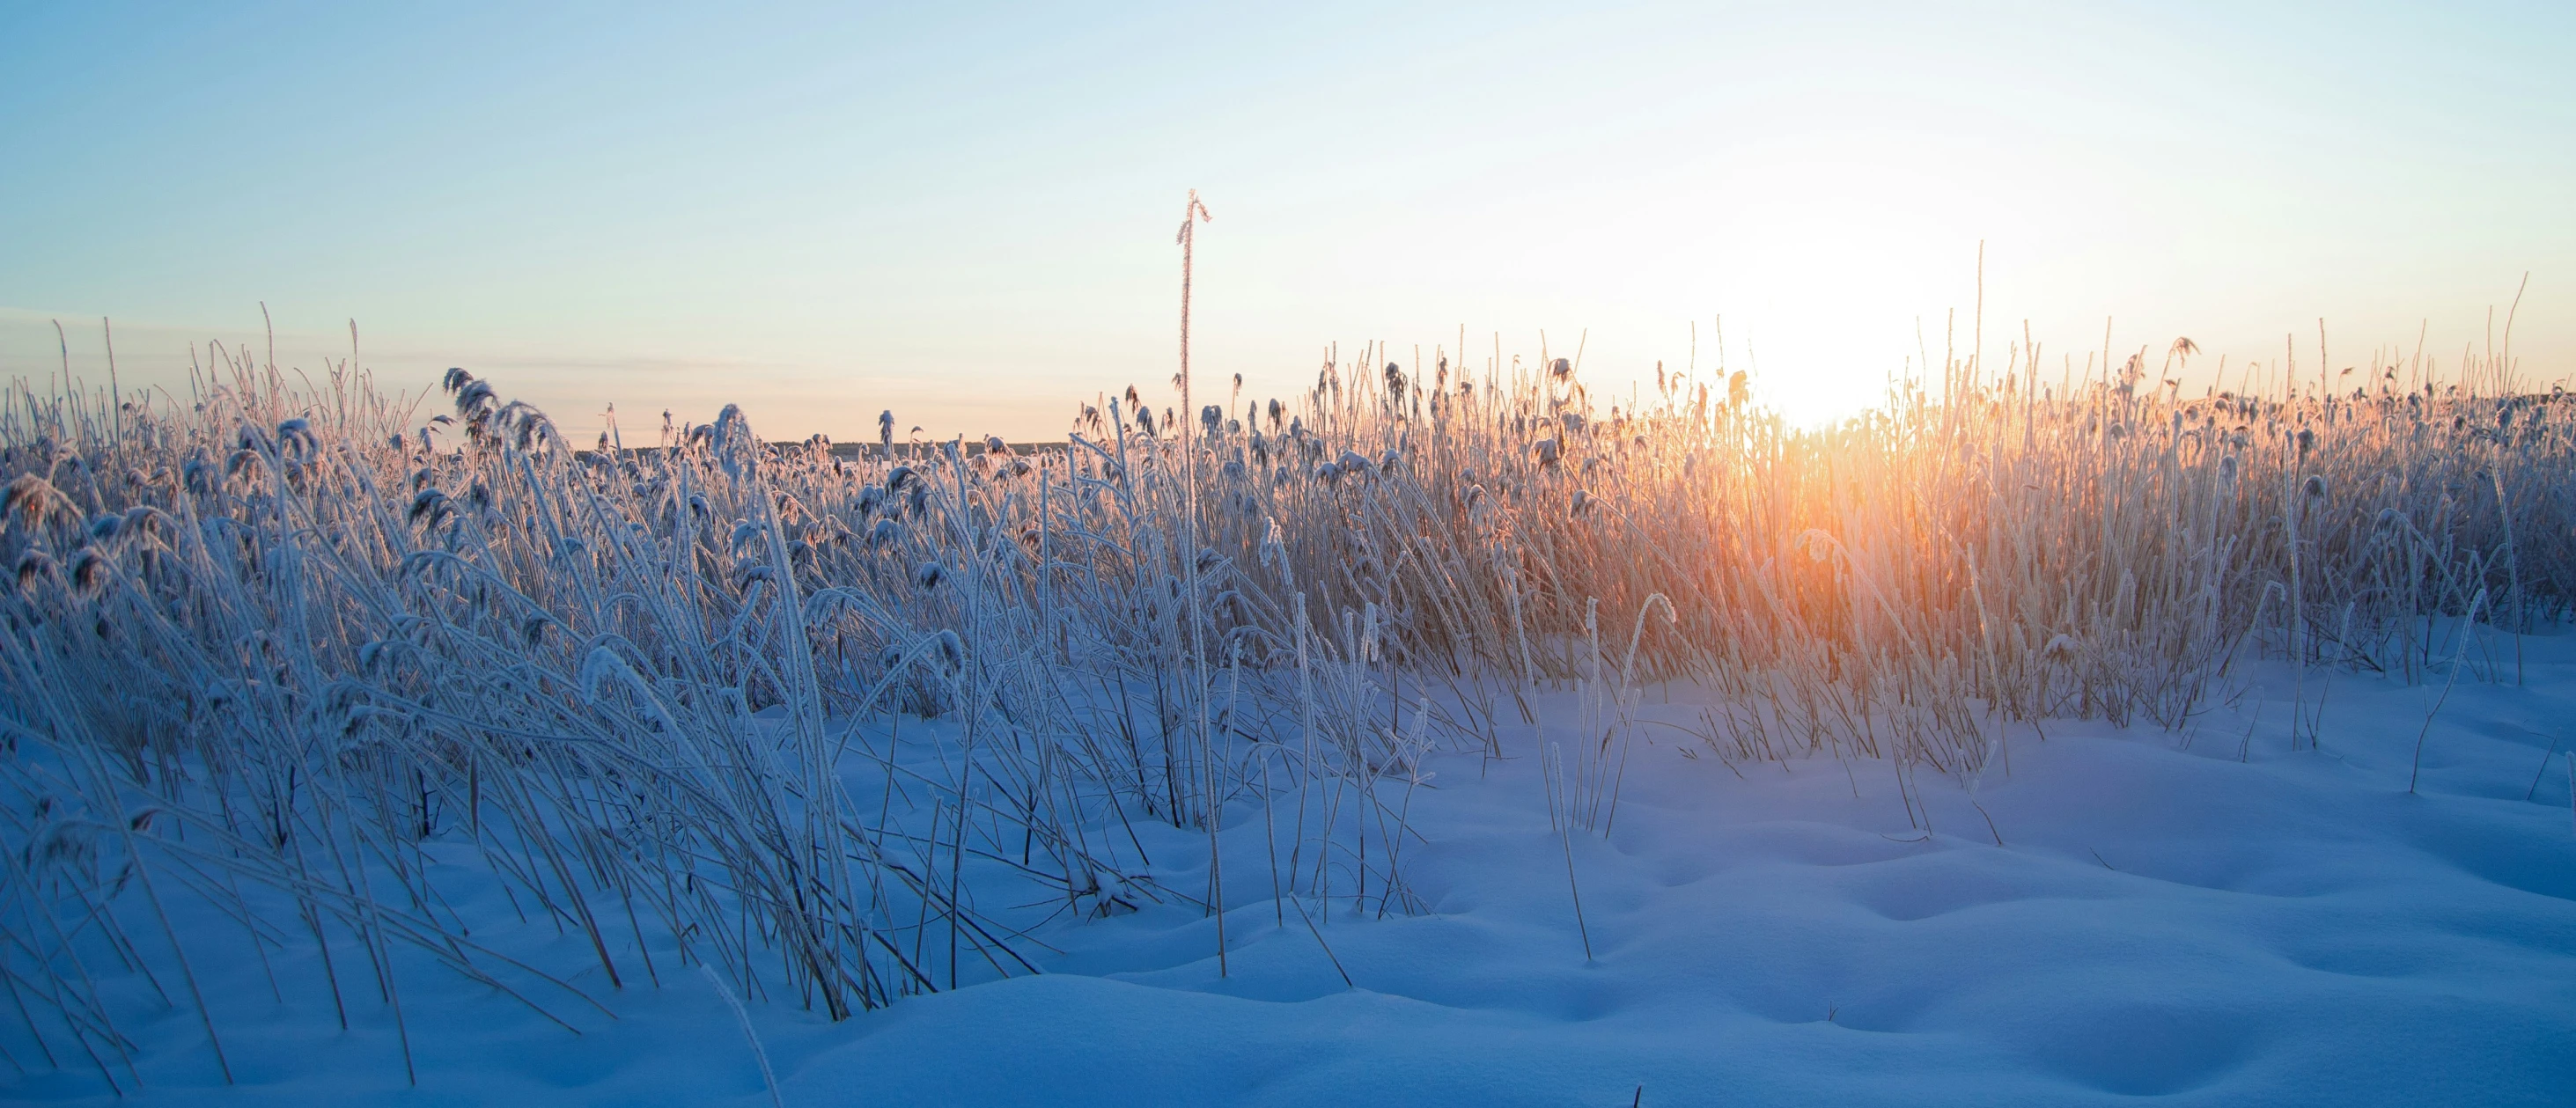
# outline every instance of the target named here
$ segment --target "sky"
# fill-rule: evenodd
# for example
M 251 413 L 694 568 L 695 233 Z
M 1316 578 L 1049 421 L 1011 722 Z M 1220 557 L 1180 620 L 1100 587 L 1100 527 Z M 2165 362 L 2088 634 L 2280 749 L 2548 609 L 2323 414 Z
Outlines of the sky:
M 1576 354 L 1603 397 L 1666 366 L 1751 371 L 1756 396 L 1803 421 L 1849 413 L 1910 367 L 1976 346 L 1982 244 L 1984 363 L 2004 366 L 2027 321 L 2047 377 L 2099 356 L 2194 339 L 2194 389 L 2256 363 L 2311 374 L 2419 346 L 2447 372 L 2505 338 L 2526 383 L 2576 374 L 2576 4 L 1866 4 L 1145 6 L 0 4 L 0 378 L 105 380 L 110 320 L 120 384 L 185 393 L 192 350 L 246 344 L 314 374 L 352 349 L 386 389 L 420 393 L 460 365 L 587 436 L 614 403 L 627 430 L 706 419 L 735 401 L 766 437 L 872 438 L 880 409 L 929 435 L 1060 436 L 1080 404 L 1130 385 L 1167 400 L 1176 358 L 1180 211 L 1194 187 L 1215 217 L 1199 234 L 1192 357 L 1202 383 L 1243 375 L 1248 399 L 1310 387 L 1326 358 L 1487 364 Z

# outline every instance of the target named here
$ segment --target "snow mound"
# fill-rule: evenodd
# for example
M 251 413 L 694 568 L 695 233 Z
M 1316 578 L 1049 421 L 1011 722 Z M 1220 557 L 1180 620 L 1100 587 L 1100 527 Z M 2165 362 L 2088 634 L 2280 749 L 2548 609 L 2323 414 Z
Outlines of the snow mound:
M 749 1007 L 785 1104 L 1442 1104 L 2083 1105 L 2153 1097 L 2170 1104 L 2576 1104 L 2576 804 L 2569 796 L 2568 721 L 2576 720 L 2576 641 L 2532 639 L 2517 687 L 2510 660 L 2490 669 L 2498 684 L 2462 683 L 2426 729 L 2437 690 L 2345 677 L 2326 696 L 2319 751 L 2288 752 L 2287 705 L 2254 691 L 2176 734 L 2070 722 L 2006 734 L 2010 763 L 1975 783 L 1898 776 L 1886 761 L 1729 765 L 1655 727 L 1641 731 L 1604 834 L 1553 830 L 1537 750 L 1571 731 L 1508 736 L 1504 759 L 1448 754 L 1410 804 L 1420 853 L 1406 863 L 1429 913 L 1400 916 L 1272 900 L 1259 809 L 1226 811 L 1227 975 L 1218 974 L 1215 920 L 1178 903 L 1046 928 L 1047 971 L 912 999 L 834 1025 L 774 997 Z M 146 1104 L 461 1103 L 768 1104 L 753 1041 L 704 979 L 665 972 L 661 989 L 627 986 L 570 1034 L 463 983 L 410 999 L 422 1084 L 406 1089 L 388 1018 L 358 1004 L 344 1033 L 327 1006 L 273 1001 L 255 966 L 211 967 L 241 1085 L 221 1088 L 180 1012 L 145 1028 Z M 1204 838 L 1139 824 L 1166 888 L 1204 888 Z M 102 1100 L 81 1072 L 28 1070 L 8 1076 L 10 1102 Z M 1688 718 L 1681 690 L 1640 714 Z M 1570 702 L 1540 702 L 1544 720 L 1571 720 Z

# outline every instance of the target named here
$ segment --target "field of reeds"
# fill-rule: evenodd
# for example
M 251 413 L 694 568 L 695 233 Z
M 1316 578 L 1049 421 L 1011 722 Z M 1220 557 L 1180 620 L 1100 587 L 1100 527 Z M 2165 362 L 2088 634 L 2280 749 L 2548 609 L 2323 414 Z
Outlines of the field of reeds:
M 802 1004 L 834 1016 L 1032 969 L 1036 928 L 1159 904 L 1273 904 L 1287 927 L 1416 911 L 1407 802 L 1431 750 L 1492 753 L 1532 731 L 1531 690 L 1577 691 L 1583 710 L 1551 813 L 1569 836 L 1613 823 L 1640 698 L 1685 685 L 1713 704 L 1678 742 L 1730 765 L 1812 755 L 1885 760 L 1913 790 L 1972 783 L 2011 756 L 2004 725 L 2096 717 L 2229 746 L 2197 725 L 2253 658 L 2286 662 L 2308 722 L 2344 674 L 2514 681 L 2516 658 L 2471 650 L 2464 622 L 2529 633 L 2563 626 L 2576 593 L 2576 437 L 2566 396 L 2512 388 L 2503 363 L 2387 356 L 2343 375 L 2221 374 L 2227 389 L 2187 398 L 2158 375 L 2193 349 L 2052 367 L 2018 344 L 2001 370 L 1961 358 L 1862 417 L 1817 430 L 1790 426 L 1750 401 L 1742 374 L 1655 371 L 1655 389 L 1609 401 L 1566 359 L 1360 356 L 1287 398 L 1132 389 L 1079 406 L 1062 444 L 896 441 L 890 412 L 875 443 L 764 442 L 736 411 L 572 444 L 500 383 L 451 370 L 439 412 L 412 410 L 352 366 L 310 384 L 251 354 L 220 350 L 185 399 L 42 395 L 22 382 L 0 408 L 6 647 L 0 647 L 0 1020 L 11 1066 L 88 1071 L 114 1089 L 139 1084 L 131 1020 L 184 1010 L 219 1065 L 226 1024 L 198 984 L 204 958 L 320 965 L 333 1010 L 389 1009 L 401 1028 L 406 974 L 457 973 L 545 1013 L 593 1003 L 574 975 L 622 988 L 706 971 L 736 997 Z M 579 958 L 510 945 L 451 905 L 496 890 L 524 923 L 578 939 Z M 1203 882 L 1162 879 L 1145 844 L 1203 837 Z

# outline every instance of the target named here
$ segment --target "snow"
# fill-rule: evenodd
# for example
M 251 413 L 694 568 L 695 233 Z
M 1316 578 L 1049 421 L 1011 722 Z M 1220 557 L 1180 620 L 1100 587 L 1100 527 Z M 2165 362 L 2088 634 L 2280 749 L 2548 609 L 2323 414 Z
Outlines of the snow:
M 1340 898 L 1314 926 L 1271 897 L 1262 810 L 1241 801 L 1226 809 L 1227 967 L 1219 976 L 1215 920 L 1182 903 L 1045 927 L 1043 972 L 917 997 L 834 1024 L 777 995 L 748 1004 L 758 1048 L 705 976 L 661 966 L 661 986 L 575 978 L 607 1011 L 548 998 L 578 1036 L 425 961 L 402 967 L 404 1029 L 368 985 L 353 986 L 345 1033 L 311 965 L 277 965 L 281 1000 L 248 955 L 197 961 L 239 1084 L 225 1088 L 187 1004 L 134 1026 L 147 1090 L 133 1104 L 472 1103 L 769 1104 L 755 1049 L 766 1052 L 785 1104 L 1440 1104 L 2083 1105 L 2156 1097 L 2173 1104 L 2576 1104 L 2576 815 L 2565 751 L 2576 744 L 2576 638 L 2497 639 L 2424 728 L 2440 689 L 2344 675 L 2325 694 L 2320 750 L 2290 752 L 2286 670 L 2207 712 L 2185 734 L 2071 721 L 2007 730 L 2011 766 L 1973 784 L 1921 774 L 1930 834 L 1919 831 L 1887 761 L 1727 765 L 1661 727 L 1638 730 L 1608 835 L 1553 832 L 1538 751 L 1571 729 L 1505 732 L 1505 759 L 1443 754 L 1411 801 L 1407 872 L 1430 912 L 1380 917 Z M 0 1069 L 0 1098 L 13 1103 L 108 1103 L 94 1069 L 42 1067 L 21 1025 L 0 1022 L 0 1040 L 25 1071 Z M 495 945 L 577 956 L 580 940 L 519 922 L 497 892 L 456 905 Z M 1139 820 L 1155 877 L 1176 891 L 1205 889 L 1204 837 Z M 1692 720 L 1688 689 L 1643 706 L 1644 718 Z M 1576 718 L 1568 693 L 1534 701 L 1551 724 Z M 192 918 L 181 934 L 213 946 L 229 923 Z M 408 1033 L 421 1082 L 405 1087 L 399 1033 Z M 2421 787 L 2408 790 L 2423 733 Z

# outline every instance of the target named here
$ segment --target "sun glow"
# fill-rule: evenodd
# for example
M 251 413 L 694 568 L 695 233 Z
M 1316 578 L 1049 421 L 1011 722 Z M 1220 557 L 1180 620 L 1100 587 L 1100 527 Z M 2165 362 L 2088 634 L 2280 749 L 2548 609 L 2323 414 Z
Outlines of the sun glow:
M 2514 347 L 2543 381 L 2576 367 L 2576 232 L 2563 134 L 2566 75 L 2522 16 L 2488 25 L 2425 13 L 2357 12 L 2330 28 L 2231 10 L 2237 36 L 2138 10 L 2070 9 L 2006 21 L 1886 4 L 1867 13 L 1716 8 L 1479 14 L 1373 11 L 1360 23 L 1251 16 L 1096 27 L 1097 13 L 1012 22 L 829 20 L 792 44 L 684 13 L 638 16 L 630 37 L 578 50 L 473 24 L 375 28 L 383 57 L 319 42 L 116 42 L 130 81 L 61 69 L 80 54 L 30 50 L 9 73 L 138 128 L 97 128 L 73 110 L 8 112 L 14 148 L 52 171 L 10 177 L 0 228 L 9 256 L 52 260 L 1 271 L 0 373 L 105 375 L 104 342 L 85 322 L 58 345 L 51 323 L 116 318 L 125 380 L 184 390 L 191 340 L 265 345 L 264 300 L 292 365 L 345 356 L 352 316 L 385 380 L 426 381 L 453 364 L 496 375 L 584 435 L 607 404 L 703 420 L 738 402 L 771 434 L 864 437 L 886 407 L 930 433 L 1054 438 L 1080 397 L 1160 378 L 1174 320 L 1168 195 L 1197 186 L 1218 216 L 1201 243 L 1200 363 L 1270 397 L 1311 381 L 1325 349 L 1458 347 L 1461 363 L 1577 347 L 1600 391 L 1693 362 L 1751 371 L 1756 395 L 1799 422 L 1833 419 L 1876 400 L 1890 378 L 1975 352 L 1978 243 L 1986 244 L 1983 365 L 2010 363 L 2024 323 L 2062 377 L 2103 352 L 2190 335 L 2240 368 L 2329 319 L 2336 360 L 2429 335 L 2450 364 L 2533 271 Z M 190 83 L 196 59 L 250 49 L 302 49 L 320 72 L 244 71 Z M 326 144 L 364 183 L 279 177 L 268 169 Z M 410 172 L 422 144 L 467 152 L 434 175 Z M 645 74 L 705 71 L 686 104 Z M 652 128 L 597 125 L 635 112 L 663 121 Z M 376 258 L 378 265 L 313 266 L 317 256 Z M 313 80 L 352 94 L 316 101 Z

